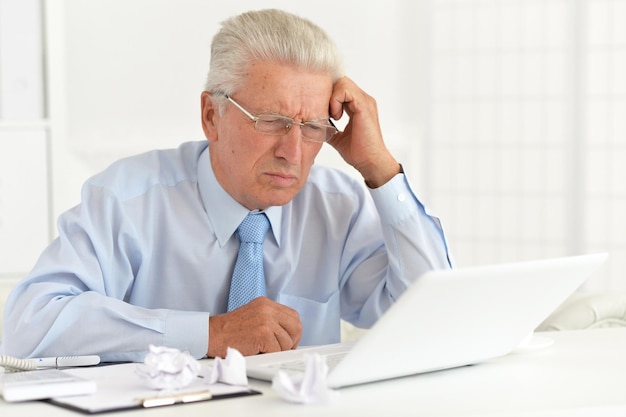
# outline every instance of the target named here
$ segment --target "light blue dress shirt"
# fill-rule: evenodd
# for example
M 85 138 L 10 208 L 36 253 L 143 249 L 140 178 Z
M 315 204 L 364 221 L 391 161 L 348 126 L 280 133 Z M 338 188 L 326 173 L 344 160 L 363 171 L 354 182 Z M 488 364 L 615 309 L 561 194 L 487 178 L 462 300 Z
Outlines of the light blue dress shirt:
M 103 172 L 88 180 L 82 190 L 82 203 L 61 215 L 58 222 L 59 235 L 43 253 L 32 271 L 11 293 L 6 306 L 3 347 L 6 353 L 19 357 L 100 354 L 103 361 L 142 361 L 150 344 L 188 350 L 194 357 L 201 358 L 208 352 L 208 316 L 226 312 L 230 280 L 239 247 L 235 229 L 249 212 L 221 188 L 212 171 L 207 141 L 183 143 L 178 149 L 154 151 L 118 161 Z M 382 187 L 369 190 L 362 183 L 336 170 L 314 165 L 306 184 L 290 203 L 265 210 L 272 226 L 264 242 L 264 261 L 268 297 L 297 310 L 304 327 L 301 345 L 332 343 L 340 341 L 340 317 L 359 327 L 370 327 L 418 276 L 427 270 L 451 267 L 440 221 L 428 215 L 412 191 L 404 174 L 399 174 Z

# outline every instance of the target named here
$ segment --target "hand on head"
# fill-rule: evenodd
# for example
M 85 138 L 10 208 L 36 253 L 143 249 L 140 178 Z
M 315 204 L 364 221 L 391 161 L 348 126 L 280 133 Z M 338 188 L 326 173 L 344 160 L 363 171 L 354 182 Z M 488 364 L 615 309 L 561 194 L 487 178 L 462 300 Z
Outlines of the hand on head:
M 384 184 L 400 171 L 399 164 L 388 150 L 384 142 L 379 122 L 376 101 L 361 89 L 348 77 L 343 77 L 336 81 L 330 100 L 329 107 L 331 117 L 336 120 L 340 119 L 345 111 L 350 119 L 344 130 L 335 135 L 328 143 L 338 151 L 345 161 L 359 171 L 368 185 L 373 188 Z

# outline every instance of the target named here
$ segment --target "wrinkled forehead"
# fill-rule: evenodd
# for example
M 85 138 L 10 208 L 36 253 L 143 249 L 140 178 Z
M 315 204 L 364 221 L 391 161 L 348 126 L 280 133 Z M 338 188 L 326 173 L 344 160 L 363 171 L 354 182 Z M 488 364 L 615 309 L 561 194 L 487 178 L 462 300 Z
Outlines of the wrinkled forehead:
M 243 105 L 257 112 L 266 111 L 276 112 L 291 117 L 298 115 L 304 117 L 308 120 L 327 117 L 330 97 L 332 93 L 333 83 L 332 75 L 295 66 L 264 61 L 255 61 L 250 63 L 241 84 L 233 94 L 234 98 L 241 100 Z

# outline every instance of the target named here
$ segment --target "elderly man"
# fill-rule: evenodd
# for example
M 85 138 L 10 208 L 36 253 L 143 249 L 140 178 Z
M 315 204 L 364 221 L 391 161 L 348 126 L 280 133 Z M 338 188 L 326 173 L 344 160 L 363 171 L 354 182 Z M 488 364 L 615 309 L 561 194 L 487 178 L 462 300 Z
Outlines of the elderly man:
M 429 269 L 451 267 L 440 222 L 429 215 L 410 187 L 400 165 L 384 145 L 375 101 L 342 73 L 340 55 L 324 31 L 307 20 L 275 9 L 244 13 L 225 21 L 212 42 L 210 71 L 201 100 L 201 123 L 207 140 L 184 143 L 178 149 L 155 151 L 119 161 L 84 184 L 81 203 L 59 217 L 59 237 L 45 250 L 33 270 L 12 292 L 6 305 L 4 352 L 19 357 L 97 354 L 105 361 L 142 361 L 150 343 L 189 351 L 195 357 L 224 356 L 230 346 L 246 355 L 290 349 L 303 345 L 337 342 L 340 338 L 340 318 L 363 328 L 371 326 L 416 278 Z M 325 141 L 362 175 L 365 185 L 338 171 L 314 165 L 315 158 Z M 345 112 L 350 120 L 340 133 L 330 119 L 340 119 Z

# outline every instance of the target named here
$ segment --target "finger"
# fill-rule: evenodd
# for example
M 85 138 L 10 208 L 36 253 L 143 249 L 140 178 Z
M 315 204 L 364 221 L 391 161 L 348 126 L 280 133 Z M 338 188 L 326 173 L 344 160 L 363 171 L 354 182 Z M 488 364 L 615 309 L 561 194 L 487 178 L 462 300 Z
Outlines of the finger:
M 342 77 L 335 83 L 329 104 L 329 111 L 332 118 L 338 121 L 343 115 L 344 110 L 348 110 L 345 104 L 351 102 L 354 98 L 352 91 L 355 87 L 351 80 L 346 77 Z M 349 112 L 347 116 L 351 116 Z
M 302 332 L 302 323 L 300 320 L 300 315 L 296 309 L 280 304 L 279 305 L 280 310 L 276 317 L 281 326 L 290 334 L 294 334 Z
M 264 320 L 275 324 L 272 335 L 280 346 L 280 350 L 285 350 L 292 349 L 297 346 L 302 336 L 302 329 L 303 327 L 299 317 L 299 313 L 296 310 L 282 304 L 271 302 L 270 306 L 272 310 L 271 315 Z
M 335 120 L 338 120 L 342 118 L 343 114 L 343 103 L 336 99 L 332 98 L 329 104 L 329 113 L 331 118 Z
M 334 120 L 338 120 L 342 117 L 344 112 L 349 116 L 347 117 L 352 117 L 354 113 L 354 109 L 353 107 L 355 99 L 354 93 L 349 91 L 342 91 L 338 95 L 331 97 L 330 108 L 330 113 Z
M 258 345 L 255 350 L 254 354 L 261 353 L 269 353 L 276 352 L 284 350 L 282 347 L 280 338 L 276 335 L 279 333 L 276 328 L 272 328 L 271 330 L 267 331 L 260 331 L 256 338 L 258 341 Z
M 287 332 L 284 328 L 279 326 L 276 331 L 274 335 L 275 339 L 279 346 L 281 351 L 288 350 L 292 349 L 295 343 L 294 339 L 289 332 Z
M 300 333 L 295 338 L 282 326 L 277 322 L 273 323 L 267 323 L 263 326 L 259 326 L 253 331 L 256 333 L 256 337 L 259 343 L 256 353 L 267 353 L 287 350 L 292 349 L 296 346 L 300 338 Z
M 293 343 L 291 349 L 295 349 L 298 348 L 300 342 L 302 337 L 302 333 L 301 332 L 298 338 L 293 340 Z

